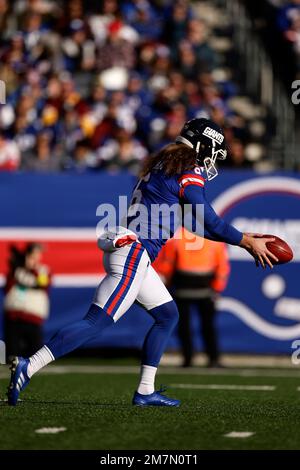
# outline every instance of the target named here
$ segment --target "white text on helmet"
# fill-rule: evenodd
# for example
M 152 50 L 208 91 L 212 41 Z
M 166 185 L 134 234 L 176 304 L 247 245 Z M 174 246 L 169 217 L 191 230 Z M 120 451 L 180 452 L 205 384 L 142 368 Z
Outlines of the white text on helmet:
M 222 143 L 224 139 L 224 136 L 220 133 L 213 129 L 209 127 L 206 127 L 203 132 L 203 136 L 204 135 L 215 141 L 219 144 L 223 144 Z

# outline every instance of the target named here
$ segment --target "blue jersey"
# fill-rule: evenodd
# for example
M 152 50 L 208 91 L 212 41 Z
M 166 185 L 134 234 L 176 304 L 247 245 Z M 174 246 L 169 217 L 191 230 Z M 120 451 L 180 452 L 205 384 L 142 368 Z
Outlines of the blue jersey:
M 205 198 L 205 180 L 199 166 L 192 169 L 179 175 L 167 176 L 162 169 L 155 169 L 139 181 L 134 190 L 127 217 L 127 226 L 137 234 L 142 244 L 148 252 L 151 262 L 155 259 L 163 245 L 173 236 L 177 228 L 182 225 L 185 208 L 188 207 L 186 220 L 192 221 L 190 227 L 184 223 L 185 227 L 200 235 L 215 241 L 222 241 L 234 245 L 240 245 L 243 234 L 220 218 Z M 202 208 L 199 214 L 198 207 Z

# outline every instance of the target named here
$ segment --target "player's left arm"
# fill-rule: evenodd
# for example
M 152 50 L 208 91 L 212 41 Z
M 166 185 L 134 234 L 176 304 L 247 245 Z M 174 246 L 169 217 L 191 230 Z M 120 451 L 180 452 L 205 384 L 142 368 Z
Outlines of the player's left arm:
M 191 173 L 190 175 L 185 175 L 179 179 L 180 191 L 180 196 L 188 203 L 192 205 L 193 214 L 197 219 L 197 205 L 203 205 L 203 219 L 202 221 L 204 233 L 204 237 L 216 241 L 222 241 L 232 245 L 240 246 L 245 249 L 264 267 L 268 264 L 272 268 L 272 260 L 278 260 L 268 249 L 266 244 L 270 239 L 251 234 L 240 232 L 233 226 L 218 216 L 206 198 L 204 190 L 204 178 L 199 174 L 195 174 Z
M 199 177 L 196 185 L 192 180 L 191 182 L 187 181 L 182 193 L 185 202 L 191 204 L 194 218 L 198 218 L 200 214 L 202 219 L 204 220 L 198 221 L 203 223 L 204 237 L 216 241 L 221 241 L 233 245 L 240 245 L 243 237 L 243 233 L 239 231 L 216 214 L 216 213 L 205 197 L 204 188 L 204 183 L 201 185 Z M 197 210 L 197 205 L 201 206 L 202 209 L 199 214 Z M 198 235 L 202 235 L 200 232 Z

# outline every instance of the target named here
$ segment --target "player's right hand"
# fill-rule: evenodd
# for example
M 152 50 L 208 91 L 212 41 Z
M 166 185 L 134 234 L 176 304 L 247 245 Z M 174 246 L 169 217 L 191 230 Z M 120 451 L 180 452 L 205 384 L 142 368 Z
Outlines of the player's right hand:
M 267 264 L 271 268 L 273 268 L 272 260 L 277 262 L 278 260 L 275 255 L 272 254 L 268 249 L 266 245 L 267 242 L 274 241 L 274 238 L 267 238 L 262 235 L 263 234 L 244 233 L 240 246 L 247 250 L 254 258 L 257 266 L 261 265 L 265 269 Z

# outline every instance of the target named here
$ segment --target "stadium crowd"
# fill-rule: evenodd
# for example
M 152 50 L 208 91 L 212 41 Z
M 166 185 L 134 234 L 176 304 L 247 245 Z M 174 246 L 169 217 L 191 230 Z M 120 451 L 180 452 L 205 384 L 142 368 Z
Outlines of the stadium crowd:
M 300 0 L 269 0 L 270 3 L 278 9 L 277 16 L 277 27 L 281 34 L 284 39 L 290 43 L 295 55 L 295 61 L 298 74 L 300 71 Z
M 224 64 L 224 58 L 208 43 L 212 28 L 196 14 L 189 1 L 109 0 L 98 1 L 80 0 L 61 1 L 45 0 L 0 0 L 0 79 L 6 83 L 6 104 L 0 107 L 0 170 L 56 171 L 61 170 L 78 172 L 105 168 L 112 171 L 125 168 L 136 174 L 144 157 L 177 135 L 186 119 L 203 116 L 212 118 L 225 129 L 230 151 L 230 158 L 226 164 L 237 168 L 252 165 L 245 156 L 245 144 L 249 135 L 243 118 L 233 111 L 228 103 L 239 91 L 239 87 L 229 74 L 218 73 L 220 64 Z

